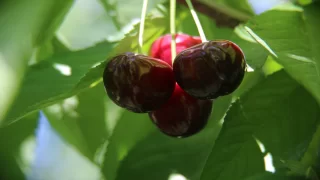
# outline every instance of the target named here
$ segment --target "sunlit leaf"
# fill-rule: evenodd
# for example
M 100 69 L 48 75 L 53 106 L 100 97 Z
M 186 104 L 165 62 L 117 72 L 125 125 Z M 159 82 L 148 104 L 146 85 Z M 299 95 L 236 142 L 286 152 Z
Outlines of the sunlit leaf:
M 84 50 L 67 52 L 62 52 L 54 55 L 48 59 L 44 60 L 37 64 L 30 67 L 23 83 L 21 91 L 7 117 L 9 123 L 15 121 L 29 113 L 55 103 L 63 99 L 79 93 L 80 91 L 96 85 L 101 81 L 103 70 L 107 61 L 113 55 L 129 51 L 136 51 L 138 45 L 137 40 L 138 39 L 137 32 L 138 26 L 135 26 L 135 29 L 128 34 L 124 39 L 116 44 L 114 43 L 106 42 L 100 43 L 93 47 Z M 146 48 L 149 47 L 153 40 L 156 38 L 166 30 L 165 22 L 163 18 L 148 18 L 145 24 L 146 28 L 150 28 L 144 35 L 145 46 L 145 52 L 148 52 Z
M 276 57 L 276 61 L 280 63 L 288 73 L 308 90 L 317 100 L 320 104 L 320 76 L 319 72 L 320 66 L 320 51 L 318 50 L 320 47 L 320 41 L 318 33 L 319 26 L 318 19 L 320 15 L 319 4 L 315 3 L 306 7 L 303 12 L 300 10 L 295 10 L 285 11 L 275 10 L 269 11 L 258 16 L 252 20 L 247 24 L 252 32 L 251 33 L 259 43 L 272 53 Z
M 0 94 L 0 120 L 2 121 L 11 107 L 15 97 L 18 94 L 20 85 L 24 76 L 25 69 L 35 47 L 40 45 L 52 37 L 54 32 L 63 19 L 64 16 L 72 4 L 73 0 L 47 0 L 49 1 L 35 0 L 25 1 L 21 0 L 13 1 L 6 0 L 1 2 L 0 11 L 0 22 L 1 26 L 0 35 L 0 75 L 1 79 L 0 88 L 2 90 Z
M 27 73 L 20 92 L 12 108 L 8 113 L 7 122 L 13 122 L 29 113 L 47 106 L 77 93 L 81 90 L 88 87 L 77 88 L 77 85 L 81 79 L 88 71 L 91 68 L 97 63 L 105 60 L 114 45 L 111 43 L 105 42 L 107 43 L 102 43 L 94 47 L 84 50 L 73 52 L 68 52 L 57 54 L 48 59 L 30 67 Z M 86 83 L 90 85 L 102 77 L 97 77 L 96 79 L 90 79 L 93 81 Z
M 209 156 L 202 174 L 201 180 L 214 180 L 251 177 L 249 176 L 266 171 L 275 171 L 275 168 L 283 166 L 281 160 L 298 160 L 304 153 L 314 133 L 320 116 L 319 112 L 319 108 L 316 102 L 306 90 L 287 75 L 283 70 L 268 77 L 250 90 L 232 105 L 226 116 L 221 132 Z

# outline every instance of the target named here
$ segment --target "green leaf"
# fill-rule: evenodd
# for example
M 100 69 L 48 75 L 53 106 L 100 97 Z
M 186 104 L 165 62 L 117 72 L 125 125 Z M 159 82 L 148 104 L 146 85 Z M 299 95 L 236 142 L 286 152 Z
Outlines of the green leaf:
M 261 70 L 257 70 L 253 72 L 246 72 L 243 80 L 239 87 L 232 93 L 232 96 L 236 99 L 249 90 L 253 87 L 259 82 L 263 80 L 265 77 L 262 71 Z
M 136 143 L 148 135 L 155 130 L 155 128 L 147 114 L 140 114 L 134 113 L 124 110 L 122 115 L 113 131 L 113 133 L 109 140 L 106 152 L 102 169 L 102 173 L 104 174 L 106 179 L 111 180 L 115 180 L 118 167 L 120 162 L 127 154 Z
M 204 164 L 215 140 L 219 133 L 221 126 L 221 121 L 230 105 L 231 104 L 232 96 L 225 96 L 215 100 L 214 103 L 212 115 L 209 120 L 207 127 L 202 131 L 197 134 L 187 138 L 180 139 L 169 137 L 158 131 L 151 134 L 138 143 L 133 148 L 122 162 L 117 174 L 117 180 L 134 179 L 148 179 L 159 180 L 168 179 L 169 176 L 173 174 L 181 174 L 189 179 L 199 179 Z
M 150 135 L 132 149 L 119 168 L 118 173 L 117 180 L 138 179 L 145 180 L 149 179 L 156 180 L 161 180 L 168 179 L 171 174 L 181 174 L 188 179 L 199 179 L 200 174 L 211 147 L 214 140 L 213 133 L 219 129 L 210 128 L 192 137 L 184 139 L 177 139 L 168 137 L 160 132 L 157 132 Z
M 278 63 L 274 60 L 274 58 L 270 55 L 266 61 L 264 67 L 263 65 L 263 70 L 264 74 L 268 75 L 273 74 L 273 73 L 278 71 L 284 68 Z
M 226 95 L 228 96 L 223 96 L 218 98 L 213 101 L 213 109 L 208 123 L 207 127 L 209 127 L 213 128 L 217 126 L 216 122 L 217 123 L 221 124 L 225 116 L 227 111 L 231 105 L 231 104 L 233 97 L 232 95 Z M 219 133 L 218 131 L 217 133 Z
M 299 159 L 306 149 L 316 128 L 320 116 L 318 104 L 306 90 L 292 79 L 283 71 L 280 71 L 268 77 L 250 90 L 237 101 L 232 106 L 228 112 L 220 134 L 207 161 L 202 175 L 200 180 L 217 180 L 249 177 L 255 174 L 265 171 L 265 163 L 272 163 L 276 167 L 281 167 L 281 160 L 295 160 Z M 273 162 L 264 162 L 264 156 L 272 156 Z
M 49 41 L 48 41 L 44 44 L 38 48 L 37 47 L 35 59 L 34 60 L 35 62 L 33 63 L 36 63 L 42 60 L 45 60 L 51 57 L 55 54 L 63 52 L 66 52 L 71 51 L 55 36 Z
M 30 64 L 34 64 L 42 60 L 46 59 L 50 57 L 54 54 L 54 50 L 51 42 L 49 41 L 47 42 L 40 47 L 36 49 L 36 54 L 34 58 L 30 60 Z
M 275 173 L 275 174 L 268 172 L 264 172 L 266 173 L 262 173 L 249 177 L 250 178 L 245 178 L 245 180 L 307 180 L 307 179 L 302 177 L 298 177 L 288 176 L 283 173 Z
M 1 2 L 0 12 L 0 22 L 1 26 L 0 35 L 0 68 L 1 78 L 0 89 L 2 89 L 0 96 L 1 101 L 0 106 L 0 117 L 1 121 L 4 119 L 12 104 L 16 95 L 18 94 L 20 85 L 22 81 L 27 64 L 32 54 L 34 48 L 43 43 L 45 39 L 51 37 L 54 30 L 62 20 L 66 12 L 71 6 L 72 0 L 50 0 L 46 1 L 38 0 L 25 1 L 21 0 L 12 1 L 6 0 Z
M 106 121 L 105 111 L 107 111 L 106 106 L 106 96 L 102 82 L 100 84 L 81 93 L 76 96 L 66 99 L 60 103 L 47 107 L 44 111 L 52 127 L 68 142 L 76 147 L 80 152 L 93 161 L 98 149 L 103 146 L 109 135 L 107 126 Z
M 109 52 L 110 54 L 114 45 L 108 42 L 105 42 L 88 49 L 74 52 L 68 52 L 56 54 L 50 58 L 30 67 L 25 77 L 25 79 L 22 85 L 21 91 L 11 109 L 8 113 L 7 120 L 8 123 L 15 121 L 27 114 L 36 110 L 38 110 L 49 105 L 71 96 L 82 90 L 101 78 L 102 71 L 99 78 L 97 77 L 91 81 L 86 83 L 86 87 L 77 88 L 77 85 L 85 75 L 95 64 L 105 60 Z
M 16 100 L 11 110 L 8 112 L 7 123 L 10 123 L 15 121 L 29 113 L 47 106 L 78 93 L 83 90 L 96 85 L 101 81 L 103 71 L 108 58 L 116 54 L 130 51 L 134 52 L 137 48 L 138 44 L 137 42 L 138 36 L 137 32 L 139 25 L 136 25 L 133 31 L 127 34 L 125 38 L 116 45 L 114 43 L 106 42 L 100 43 L 93 47 L 83 50 L 71 52 L 62 52 L 54 55 L 48 59 L 30 67 L 28 72 L 26 75 L 21 91 Z M 164 24 L 165 22 L 164 18 L 155 18 L 149 17 L 145 23 L 145 28 L 149 29 L 144 33 L 144 39 L 145 43 L 144 50 L 146 52 L 151 43 L 167 29 Z
M 276 57 L 276 61 L 280 63 L 289 74 L 306 88 L 317 100 L 320 104 L 320 76 L 319 72 L 320 64 L 320 40 L 318 35 L 318 31 L 320 27 L 318 20 L 320 13 L 318 4 L 313 4 L 306 7 L 303 12 L 300 10 L 294 10 L 286 11 L 274 10 L 266 12 L 250 21 L 247 25 L 253 30 L 252 34 L 258 42 L 271 52 Z M 262 38 L 262 40 L 258 38 Z
M 38 113 L 33 113 L 23 118 L 23 121 L 15 123 L 10 126 L 8 126 L 0 127 L 0 148 L 1 150 L 4 146 L 6 150 L 11 151 L 18 152 L 19 148 L 21 144 L 25 139 L 27 137 L 30 135 L 34 134 L 34 132 L 36 129 L 38 122 Z
M 297 2 L 301 5 L 308 5 L 312 3 L 314 1 L 312 0 L 297 0 Z
M 61 53 L 70 51 L 57 37 L 56 35 L 52 40 L 51 43 L 55 54 L 56 53 Z
M 229 39 L 235 43 L 241 48 L 244 53 L 246 60 L 247 64 L 249 64 L 251 68 L 256 69 L 258 69 L 262 67 L 267 59 L 268 55 L 268 52 L 256 43 L 251 42 L 243 39 L 238 36 L 238 35 L 235 34 L 229 38 L 225 38 L 225 39 Z
M 41 24 L 40 31 L 41 32 L 37 38 L 38 45 L 39 44 L 43 44 L 49 41 L 53 38 L 56 31 L 60 25 L 63 21 L 65 16 L 66 15 L 73 4 L 74 1 L 72 0 L 67 0 L 63 1 L 62 0 L 58 1 L 55 1 L 47 12 L 47 16 L 44 17 L 44 22 L 45 23 Z
M 301 163 L 308 168 L 311 169 L 314 167 L 316 169 L 318 169 L 317 171 L 319 171 L 319 160 L 320 156 L 319 157 L 320 147 L 320 124 L 318 124 L 317 128 L 314 134 L 313 135 L 312 139 L 309 144 L 308 148 L 304 154 L 304 155 L 301 160 Z M 312 173 L 311 171 L 310 173 Z
M 24 175 L 15 158 L 12 152 L 6 150 L 2 148 L 0 148 L 0 159 L 1 163 L 6 164 L 0 170 L 0 179 L 8 179 L 23 180 L 25 179 L 25 175 Z

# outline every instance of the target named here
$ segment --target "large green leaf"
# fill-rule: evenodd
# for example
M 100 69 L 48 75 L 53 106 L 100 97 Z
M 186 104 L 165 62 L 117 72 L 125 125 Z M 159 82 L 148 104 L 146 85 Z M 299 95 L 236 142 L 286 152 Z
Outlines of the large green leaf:
M 293 78 L 303 85 L 306 89 L 310 91 L 320 104 L 320 76 L 319 72 L 320 64 L 320 38 L 318 34 L 319 27 L 318 18 L 320 15 L 320 5 L 316 3 L 306 7 L 303 12 L 300 9 L 287 11 L 275 10 L 269 11 L 258 16 L 252 20 L 247 25 L 254 31 L 250 33 L 254 36 L 258 34 L 255 38 L 275 56 L 278 57 L 276 59 Z M 263 39 L 265 43 L 262 42 Z
M 217 134 L 216 132 L 220 128 L 209 128 L 192 137 L 184 139 L 177 139 L 168 137 L 158 132 L 150 135 L 141 142 L 136 145 L 129 153 L 127 158 L 123 161 L 118 171 L 116 180 L 138 179 L 143 180 L 147 180 L 151 179 L 156 180 L 161 180 L 168 179 L 171 174 L 181 174 L 188 179 L 199 179 L 200 174 L 211 147 L 214 140 L 213 134 Z
M 238 35 L 234 34 L 234 35 L 230 37 L 230 40 L 237 44 L 242 50 L 244 53 L 246 60 L 247 64 L 251 66 L 250 67 L 254 69 L 258 69 L 262 67 L 267 59 L 268 55 L 268 52 L 256 43 L 250 42 L 239 37 Z
M 102 77 L 103 70 L 108 59 L 113 55 L 129 51 L 136 51 L 138 45 L 137 41 L 138 37 L 137 32 L 139 26 L 137 24 L 134 29 L 121 41 L 116 44 L 108 42 L 100 43 L 93 47 L 83 50 L 71 52 L 62 52 L 54 55 L 48 59 L 30 67 L 23 83 L 21 91 L 7 117 L 9 123 L 17 120 L 25 115 L 29 113 L 47 106 L 78 93 L 82 90 L 86 89 L 99 83 Z M 149 30 L 144 33 L 144 42 L 145 40 L 144 52 L 148 52 L 147 47 L 149 47 L 153 40 L 163 33 L 167 29 L 166 27 L 164 18 L 150 18 L 145 21 L 145 28 Z
M 105 92 L 102 83 L 90 89 L 70 98 L 66 99 L 60 103 L 50 106 L 44 110 L 45 113 L 52 127 L 66 140 L 71 144 L 75 146 L 78 150 L 91 160 L 94 161 L 94 158 L 97 151 L 104 143 L 106 141 L 109 134 L 106 122 L 106 117 L 105 112 L 107 111 L 106 104 Z
M 41 29 L 40 28 L 40 33 L 36 40 L 37 43 L 41 45 L 42 44 L 46 42 L 51 40 L 54 36 L 56 31 L 60 26 L 69 10 L 73 4 L 74 0 L 68 0 L 64 1 L 60 0 L 58 1 L 54 1 L 46 13 L 47 15 L 44 17 L 43 24 L 39 24 Z
M 217 136 L 219 133 L 221 126 L 221 121 L 230 105 L 232 97 L 230 96 L 225 96 L 214 101 L 214 103 L 212 115 L 207 126 L 204 130 L 197 134 L 188 138 L 180 139 L 169 137 L 158 131 L 151 134 L 135 145 L 135 146 L 121 163 L 121 165 L 117 173 L 117 180 L 134 179 L 138 179 L 145 180 L 149 179 L 158 180 L 168 179 L 169 176 L 173 174 L 181 174 L 189 179 L 199 179 L 204 164 Z
M 270 76 L 265 80 L 261 82 L 250 90 L 235 103 L 233 104 L 226 117 L 220 134 L 209 156 L 200 180 L 217 180 L 249 177 L 257 173 L 263 172 L 267 166 L 264 162 L 264 155 L 271 155 L 274 167 L 281 167 L 281 160 L 298 160 L 304 152 L 315 130 L 320 117 L 318 104 L 306 90 L 287 75 L 283 70 Z
M 10 126 L 2 127 L 0 129 L 0 149 L 4 148 L 5 149 L 12 152 L 12 151 L 17 152 L 18 152 L 20 146 L 23 141 L 27 137 L 30 135 L 34 134 L 35 130 L 37 126 L 38 118 L 38 113 L 33 113 L 23 118 L 23 121 L 15 123 Z
M 113 131 L 113 133 L 109 140 L 106 152 L 102 169 L 103 174 L 104 174 L 106 179 L 110 180 L 114 180 L 116 176 L 117 170 L 120 162 L 137 142 L 142 139 L 155 130 L 155 128 L 149 118 L 146 114 L 140 114 L 134 113 L 124 110 L 124 111 Z
M 245 178 L 245 180 L 307 180 L 306 178 L 300 177 L 288 176 L 284 173 L 275 173 L 266 172 L 262 173 L 252 176 L 248 178 Z
M 77 85 L 81 79 L 88 71 L 91 68 L 97 63 L 105 60 L 106 58 L 112 50 L 114 44 L 106 42 L 107 43 L 102 43 L 94 47 L 84 50 L 73 52 L 68 52 L 57 54 L 48 59 L 30 67 L 23 82 L 21 91 L 8 114 L 7 120 L 10 122 L 14 121 L 33 111 L 40 109 L 79 92 L 80 88 L 77 88 Z M 90 84 L 94 83 L 96 81 L 92 81 L 87 83 Z M 90 86 L 86 86 L 87 89 Z
M 17 161 L 12 152 L 5 150 L 7 149 L 0 148 L 0 160 L 2 164 L 6 164 L 0 170 L 0 179 L 7 179 L 24 180 L 25 178 L 25 176 L 22 171 L 17 162 Z
M 61 22 L 65 14 L 70 7 L 73 1 L 71 0 L 48 0 L 50 1 L 34 0 L 26 1 L 20 0 L 12 1 L 6 0 L 1 2 L 0 13 L 0 22 L 1 26 L 0 35 L 0 68 L 1 78 L 0 89 L 2 89 L 0 96 L 1 101 L 0 104 L 0 120 L 2 121 L 10 108 L 19 89 L 28 61 L 32 54 L 34 48 L 41 44 L 51 37 L 53 32 Z
M 36 63 L 40 61 L 45 60 L 51 57 L 55 54 L 65 52 L 71 51 L 55 36 L 49 41 L 48 41 L 37 49 L 36 51 L 36 55 L 35 55 L 34 59 L 31 60 L 31 63 Z
M 265 77 L 262 71 L 261 70 L 257 70 L 253 72 L 246 72 L 241 84 L 240 85 L 232 94 L 235 99 L 236 99 L 249 90 L 253 87 L 259 82 L 263 80 Z

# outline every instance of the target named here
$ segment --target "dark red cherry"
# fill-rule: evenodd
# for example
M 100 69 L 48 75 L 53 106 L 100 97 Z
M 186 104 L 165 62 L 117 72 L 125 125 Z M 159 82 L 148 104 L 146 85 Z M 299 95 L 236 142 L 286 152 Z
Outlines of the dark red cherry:
M 216 41 L 211 41 L 196 45 L 185 50 L 178 54 L 174 61 L 173 68 L 176 80 L 182 89 L 192 96 L 201 99 L 212 99 L 232 93 L 241 83 L 245 73 L 246 65 L 245 58 L 243 53 L 239 46 L 232 42 L 227 40 L 218 40 Z
M 210 116 L 212 109 L 212 100 L 200 100 L 193 97 L 189 95 L 180 88 L 177 83 L 175 89 L 171 97 L 167 103 L 160 109 L 150 112 L 149 115 L 154 124 L 164 133 L 170 136 L 177 137 L 187 137 L 195 134 L 204 128 Z
M 170 65 L 172 65 L 171 52 L 171 34 L 167 34 L 165 35 L 160 37 L 155 41 L 153 43 L 150 50 L 150 56 L 156 58 L 160 59 L 166 62 Z M 201 37 L 195 37 L 185 34 L 176 34 L 175 39 L 176 37 L 176 52 L 177 54 L 181 52 L 183 50 L 190 47 L 200 43 L 202 42 L 200 38 Z
M 175 88 L 175 82 L 172 68 L 167 63 L 157 59 L 142 55 L 136 55 L 129 52 L 114 57 L 108 62 L 103 75 L 103 82 L 108 95 L 113 102 L 121 107 L 122 107 L 134 112 L 141 113 L 148 112 L 160 108 L 169 99 Z

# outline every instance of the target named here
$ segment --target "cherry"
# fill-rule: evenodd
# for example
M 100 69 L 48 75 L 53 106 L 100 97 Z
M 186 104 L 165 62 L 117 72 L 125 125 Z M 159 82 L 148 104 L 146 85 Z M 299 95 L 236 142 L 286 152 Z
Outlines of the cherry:
M 182 90 L 178 84 L 176 84 L 174 92 L 170 98 L 161 108 L 151 112 L 149 112 L 149 116 L 154 124 L 164 133 L 170 136 L 177 137 L 187 137 L 197 133 L 204 128 L 207 123 L 209 117 L 211 113 L 212 107 L 212 100 L 200 100 L 193 97 L 188 94 L 183 90 Z M 149 54 L 153 57 L 158 58 L 168 63 L 172 63 L 171 58 L 171 35 L 167 34 L 159 38 L 153 43 Z M 189 35 L 185 34 L 176 34 L 176 50 L 177 54 L 184 50 L 197 44 L 201 44 L 201 39 L 198 37 L 193 37 Z
M 161 107 L 171 96 L 175 87 L 175 83 L 173 71 L 171 66 L 161 60 L 142 55 L 136 55 L 130 52 L 121 54 L 114 57 L 108 62 L 103 74 L 103 80 L 106 91 L 111 100 L 116 104 L 131 111 L 138 113 L 142 113 L 151 111 Z
M 175 89 L 171 97 L 167 103 L 162 106 L 162 108 L 151 112 L 149 112 L 149 116 L 155 125 L 164 133 L 170 136 L 177 137 L 187 137 L 195 134 L 204 128 L 210 116 L 212 109 L 212 104 L 213 104 L 211 100 L 200 100 L 193 97 L 188 94 L 181 89 L 177 83 Z
M 239 46 L 232 42 L 227 40 L 218 40 L 216 41 L 211 41 L 202 43 L 184 50 L 178 54 L 174 61 L 173 68 L 176 80 L 182 89 L 192 96 L 201 99 L 212 99 L 232 93 L 241 83 L 245 73 L 246 65 L 245 58 L 243 53 Z
M 170 65 L 172 64 L 171 53 L 171 34 L 167 34 L 163 36 L 162 36 L 155 41 L 153 43 L 151 47 L 150 53 L 149 53 L 151 57 L 157 58 L 162 60 L 166 62 Z M 190 47 L 200 43 L 202 42 L 200 38 L 201 37 L 195 37 L 185 34 L 176 34 L 175 39 L 176 37 L 176 52 L 177 54 L 181 52 L 183 50 Z

